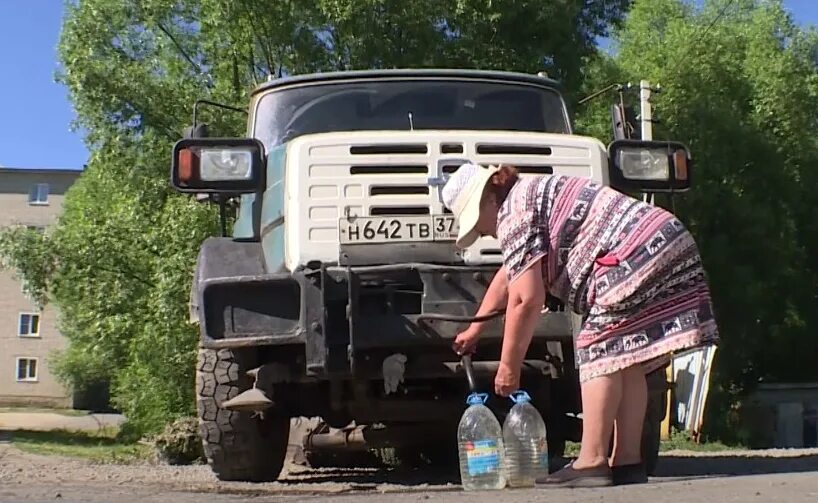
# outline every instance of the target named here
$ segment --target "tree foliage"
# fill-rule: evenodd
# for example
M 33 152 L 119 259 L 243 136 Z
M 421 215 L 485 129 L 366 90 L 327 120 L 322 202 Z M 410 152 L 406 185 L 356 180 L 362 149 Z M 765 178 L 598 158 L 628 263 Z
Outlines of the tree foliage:
M 690 147 L 695 165 L 693 190 L 676 200 L 676 208 L 696 235 L 710 279 L 723 340 L 715 368 L 713 422 L 723 418 L 725 404 L 750 391 L 760 381 L 814 381 L 818 343 L 813 333 L 818 324 L 818 312 L 815 308 L 818 278 L 812 258 L 818 256 L 818 237 L 814 215 L 818 195 L 815 191 L 818 139 L 813 132 L 818 121 L 818 33 L 798 28 L 777 0 L 708 0 L 699 11 L 678 0 L 636 1 L 625 23 L 614 35 L 619 49 L 615 57 L 597 59 L 587 69 L 589 88 L 646 78 L 663 88 L 652 100 L 659 123 L 654 126 L 654 138 L 682 140 Z M 584 110 L 580 123 L 586 131 L 597 134 L 609 125 L 606 104 L 597 103 Z
M 126 414 L 134 433 L 156 432 L 168 421 L 193 411 L 195 329 L 186 322 L 188 294 L 196 253 L 203 238 L 219 233 L 216 211 L 170 191 L 167 181 L 171 147 L 188 123 L 194 100 L 205 98 L 240 107 L 246 106 L 250 90 L 268 77 L 316 71 L 373 68 L 439 66 L 541 71 L 564 80 L 572 92 L 582 80 L 581 61 L 595 52 L 594 40 L 621 20 L 630 1 L 538 0 L 313 0 L 85 0 L 67 3 L 59 49 L 62 71 L 59 79 L 66 85 L 92 152 L 86 170 L 66 196 L 65 210 L 54 229 L 44 236 L 17 229 L 4 234 L 0 246 L 5 265 L 17 270 L 38 300 L 55 302 L 60 311 L 60 329 L 70 343 L 56 370 L 69 384 L 81 388 L 101 379 L 113 382 L 112 400 Z M 204 113 L 212 134 L 241 135 L 245 117 L 239 114 Z
M 616 82 L 648 80 L 663 87 L 653 99 L 657 120 L 653 137 L 683 140 L 691 149 L 695 165 L 694 189 L 671 203 L 697 237 L 709 275 L 723 341 L 716 364 L 714 398 L 729 402 L 761 380 L 813 380 L 818 343 L 809 331 L 818 325 L 818 270 L 809 258 L 818 256 L 818 224 L 813 216 L 816 199 L 818 139 L 812 132 L 818 124 L 818 34 L 797 28 L 778 0 L 706 0 L 701 9 L 681 0 L 636 0 L 624 20 L 630 1 L 532 0 L 314 0 L 87 0 L 68 6 L 60 44 L 61 73 L 93 151 L 86 172 L 69 192 L 59 224 L 45 235 L 21 229 L 7 231 L 0 242 L 3 265 L 18 270 L 34 298 L 53 301 L 61 310 L 60 327 L 70 343 L 57 368 L 66 381 L 80 387 L 100 379 L 112 379 L 114 401 L 127 414 L 136 433 L 158 431 L 167 421 L 192 412 L 195 329 L 186 322 L 188 293 L 196 252 L 203 238 L 219 232 L 216 211 L 170 191 L 167 181 L 170 147 L 187 124 L 194 99 L 206 98 L 243 107 L 251 89 L 271 75 L 364 68 L 444 66 L 546 72 L 563 81 L 571 101 Z M 578 107 L 577 129 L 609 141 L 611 95 Z M 205 113 L 213 134 L 240 135 L 245 118 L 241 114 Z M 596 52 L 594 40 L 614 26 L 615 57 Z

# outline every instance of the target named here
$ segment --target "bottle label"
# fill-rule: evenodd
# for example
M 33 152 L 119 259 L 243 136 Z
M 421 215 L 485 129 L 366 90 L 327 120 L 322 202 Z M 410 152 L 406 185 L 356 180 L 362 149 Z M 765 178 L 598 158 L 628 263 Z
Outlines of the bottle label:
M 493 473 L 499 470 L 500 460 L 498 445 L 496 440 L 484 440 L 467 443 L 465 446 L 467 461 L 468 471 L 471 476 Z

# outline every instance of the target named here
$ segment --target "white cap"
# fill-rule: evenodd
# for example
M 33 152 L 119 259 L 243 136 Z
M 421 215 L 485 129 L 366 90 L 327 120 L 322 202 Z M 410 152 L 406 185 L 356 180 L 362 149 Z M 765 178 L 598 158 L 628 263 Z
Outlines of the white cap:
M 484 168 L 475 164 L 467 163 L 458 168 L 450 177 L 441 192 L 444 205 L 452 212 L 458 222 L 459 228 L 458 236 L 455 243 L 458 248 L 465 249 L 472 245 L 479 236 L 475 228 L 480 215 L 480 205 L 484 189 L 492 175 L 498 171 L 499 167 L 491 166 Z

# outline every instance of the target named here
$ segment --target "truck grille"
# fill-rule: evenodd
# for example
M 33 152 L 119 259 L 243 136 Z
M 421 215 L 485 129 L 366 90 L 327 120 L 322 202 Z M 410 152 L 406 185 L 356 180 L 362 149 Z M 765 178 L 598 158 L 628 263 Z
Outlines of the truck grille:
M 349 217 L 446 215 L 450 213 L 440 201 L 440 187 L 429 184 L 430 180 L 451 174 L 466 160 L 483 164 L 508 163 L 515 166 L 523 176 L 550 174 L 565 174 L 588 177 L 602 181 L 607 178 L 602 169 L 608 165 L 603 144 L 587 138 L 573 136 L 517 132 L 445 131 L 389 131 L 373 132 L 332 133 L 299 137 L 290 144 L 287 155 L 290 172 L 288 176 L 288 225 L 297 227 L 300 242 L 298 247 L 327 253 L 328 257 L 306 257 L 313 260 L 329 261 L 329 255 L 338 257 L 339 219 Z M 464 254 L 465 261 L 474 263 L 499 262 L 500 256 L 496 240 L 483 238 Z M 313 255 L 299 251 L 297 255 Z
M 428 195 L 430 191 L 430 187 L 427 185 L 419 185 L 413 186 L 370 186 L 370 196 L 389 195 Z
M 377 144 L 373 145 L 350 145 L 349 150 L 350 154 L 355 155 L 368 155 L 391 154 L 428 154 L 428 148 L 426 144 Z
M 495 154 L 508 155 L 528 155 L 549 156 L 552 152 L 551 148 L 546 146 L 522 145 L 492 144 L 479 144 L 476 148 L 477 153 L 487 155 Z
M 370 175 L 381 176 L 391 174 L 427 174 L 429 170 L 427 165 L 410 166 L 392 165 L 373 165 L 363 166 L 353 165 L 349 167 L 349 173 L 352 175 Z

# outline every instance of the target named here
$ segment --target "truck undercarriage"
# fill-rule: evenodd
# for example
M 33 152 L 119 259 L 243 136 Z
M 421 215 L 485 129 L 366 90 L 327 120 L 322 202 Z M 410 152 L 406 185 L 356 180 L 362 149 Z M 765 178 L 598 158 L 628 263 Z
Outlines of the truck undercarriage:
M 228 387 L 220 399 L 215 417 L 242 414 L 264 424 L 276 421 L 279 430 L 290 417 L 320 417 L 327 425 L 303 437 L 303 447 L 308 456 L 318 452 L 351 453 L 387 447 L 438 452 L 431 458 L 452 460 L 454 432 L 470 389 L 462 363 L 450 346 L 457 333 L 465 328 L 497 269 L 492 266 L 446 266 L 418 263 L 371 266 L 324 267 L 291 274 L 247 274 L 260 253 L 258 243 L 240 243 L 224 238 L 211 238 L 203 244 L 196 276 L 197 305 L 203 306 L 199 320 L 202 328 L 202 355 L 214 352 L 233 361 L 214 365 L 230 366 L 232 373 L 216 379 Z M 581 433 L 581 410 L 571 338 L 578 318 L 567 312 L 557 300 L 549 297 L 523 366 L 521 382 L 547 422 L 551 459 L 562 457 L 566 441 L 578 441 Z M 503 323 L 497 316 L 486 329 L 472 363 L 478 387 L 490 391 L 499 364 Z M 494 396 L 487 402 L 502 420 L 511 404 Z M 244 270 L 220 271 L 225 261 L 210 258 L 241 255 L 243 260 L 229 262 Z M 654 395 L 662 389 L 663 380 L 654 387 Z M 200 405 L 215 406 L 200 396 Z M 215 450 L 223 453 L 221 437 Z M 233 459 L 224 466 L 240 466 Z M 209 411 L 201 409 L 206 422 Z

